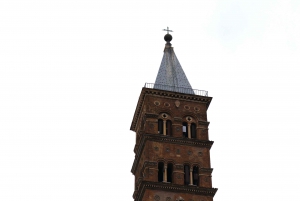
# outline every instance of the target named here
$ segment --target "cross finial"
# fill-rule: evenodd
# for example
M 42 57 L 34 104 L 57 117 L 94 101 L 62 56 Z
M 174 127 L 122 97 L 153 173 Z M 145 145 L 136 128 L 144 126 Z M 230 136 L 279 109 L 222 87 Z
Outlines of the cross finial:
M 167 34 L 169 34 L 169 32 L 173 32 L 171 29 L 170 31 L 168 26 L 167 29 L 163 29 L 163 31 L 167 31 Z

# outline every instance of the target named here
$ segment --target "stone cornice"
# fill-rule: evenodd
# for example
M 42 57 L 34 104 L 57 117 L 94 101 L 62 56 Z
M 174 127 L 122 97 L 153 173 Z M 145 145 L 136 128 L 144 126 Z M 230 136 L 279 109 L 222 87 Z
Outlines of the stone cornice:
M 199 172 L 206 173 L 210 173 L 210 175 L 213 171 L 213 168 L 200 168 Z
M 181 93 L 168 91 L 163 90 L 153 89 L 143 87 L 140 95 L 131 125 L 130 130 L 135 131 L 136 131 L 136 128 L 137 122 L 141 113 L 142 106 L 146 95 L 149 94 L 157 96 L 172 98 L 180 100 L 185 100 L 194 101 L 198 102 L 205 103 L 208 109 L 210 103 L 212 99 L 212 97 L 203 96 L 188 94 Z
M 164 136 L 156 134 L 143 134 L 140 141 L 139 146 L 136 150 L 135 148 L 136 153 L 135 158 L 131 171 L 134 175 L 135 174 L 137 166 L 139 162 L 141 155 L 142 152 L 147 141 L 150 140 L 150 141 L 163 142 L 175 144 L 192 146 L 201 147 L 206 147 L 210 149 L 212 147 L 213 143 L 213 141 L 206 141 L 194 139 L 182 138 L 177 138 L 169 136 Z
M 206 188 L 195 186 L 186 186 L 171 184 L 162 183 L 154 182 L 145 181 L 141 182 L 139 190 L 135 191 L 133 195 L 134 200 L 137 201 L 141 201 L 145 192 L 147 189 L 156 190 L 160 190 L 179 193 L 188 193 L 206 196 L 210 196 L 213 197 L 216 193 L 218 189 L 216 188 Z
M 198 121 L 198 124 L 201 125 L 207 125 L 207 127 L 210 123 L 211 122 L 203 121 Z
M 182 123 L 182 118 L 180 117 L 174 117 L 174 122 L 180 122 L 181 125 Z
M 145 117 L 148 118 L 158 118 L 158 114 L 145 113 Z

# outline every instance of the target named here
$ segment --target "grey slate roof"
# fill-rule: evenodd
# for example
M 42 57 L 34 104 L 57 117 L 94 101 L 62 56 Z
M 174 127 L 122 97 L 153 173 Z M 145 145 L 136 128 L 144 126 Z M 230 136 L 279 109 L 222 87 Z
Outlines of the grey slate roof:
M 161 88 L 160 85 L 163 85 L 176 88 L 183 88 L 190 89 L 191 91 L 192 88 L 174 52 L 173 47 L 171 47 L 171 43 L 167 43 L 164 51 L 164 55 L 159 68 L 155 82 L 154 87 L 158 89 Z
M 180 64 L 170 43 L 168 42 L 165 47 L 164 52 L 164 54 L 162 60 L 156 79 L 154 86 L 154 88 L 158 89 L 169 90 L 165 88 L 168 87 L 173 89 L 170 91 L 176 91 L 180 92 L 179 88 L 183 88 L 193 94 L 193 91 L 191 86 Z

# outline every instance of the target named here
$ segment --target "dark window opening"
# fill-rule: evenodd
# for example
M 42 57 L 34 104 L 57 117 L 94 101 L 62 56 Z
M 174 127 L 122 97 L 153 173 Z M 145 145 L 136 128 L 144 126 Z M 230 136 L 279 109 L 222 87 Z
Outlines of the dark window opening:
M 191 125 L 191 138 L 196 138 L 196 125 L 197 124 L 193 123 Z
M 184 183 L 185 185 L 189 185 L 190 183 L 190 167 L 187 165 L 185 165 L 184 168 Z
M 163 120 L 159 119 L 158 122 L 158 134 L 163 134 Z
M 198 186 L 199 184 L 199 168 L 196 166 L 194 166 L 193 169 L 193 185 L 194 185 Z
M 169 163 L 167 167 L 167 182 L 170 182 L 171 184 L 172 180 L 173 166 L 173 164 Z
M 163 177 L 164 167 L 164 163 L 163 162 L 159 162 L 158 165 L 158 182 L 163 182 Z
M 188 131 L 187 124 L 185 121 L 182 125 L 183 125 L 182 130 L 183 133 L 183 137 L 186 137 L 187 139 L 188 135 Z
M 167 123 L 166 127 L 167 125 L 166 130 L 166 134 L 170 136 L 172 136 L 172 122 L 169 120 L 167 120 L 166 125 Z

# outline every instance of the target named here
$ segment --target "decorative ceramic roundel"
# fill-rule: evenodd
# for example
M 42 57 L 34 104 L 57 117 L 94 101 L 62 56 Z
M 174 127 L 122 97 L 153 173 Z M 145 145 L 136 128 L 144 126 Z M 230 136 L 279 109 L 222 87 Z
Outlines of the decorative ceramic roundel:
M 175 200 L 177 201 L 184 201 L 184 200 L 180 195 L 180 197 Z
M 186 105 L 183 107 L 187 110 L 191 109 L 190 108 L 190 106 Z
M 195 112 L 196 111 L 197 111 L 201 110 L 197 107 L 194 107 Z
M 167 103 L 164 103 L 165 108 L 166 107 L 169 107 L 170 105 L 170 104 L 166 102 Z
M 155 201 L 159 201 L 160 199 L 161 198 L 157 195 L 154 196 Z
M 157 106 L 161 105 L 160 104 L 160 102 L 158 101 L 154 101 L 154 104 Z
M 169 116 L 167 114 L 163 113 L 162 116 L 163 118 L 167 118 Z
M 187 122 L 188 121 L 192 121 L 193 120 L 192 117 L 188 116 L 189 117 L 186 117 Z
M 180 101 L 178 100 L 175 101 L 175 106 L 178 108 L 180 105 Z

